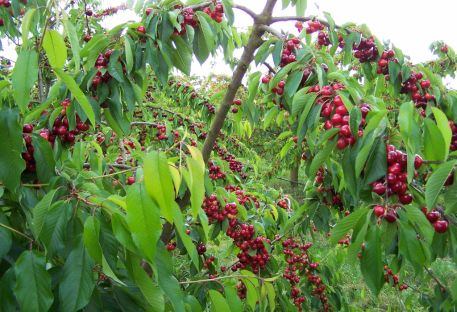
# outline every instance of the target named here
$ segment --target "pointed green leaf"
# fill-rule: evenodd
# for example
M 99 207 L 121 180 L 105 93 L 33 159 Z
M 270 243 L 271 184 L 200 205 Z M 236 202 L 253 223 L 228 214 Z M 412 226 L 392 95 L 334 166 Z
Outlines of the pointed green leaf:
M 55 30 L 48 30 L 45 34 L 43 41 L 43 48 L 44 48 L 50 64 L 53 68 L 62 68 L 66 62 L 67 56 L 67 49 L 64 41 L 61 35 Z
M 45 312 L 49 310 L 54 300 L 51 287 L 51 277 L 46 270 L 46 262 L 45 258 L 32 251 L 24 251 L 16 261 L 14 269 L 16 276 L 16 280 L 15 295 L 22 311 L 27 312 Z
M 14 67 L 12 74 L 12 82 L 14 98 L 16 103 L 20 109 L 23 114 L 27 109 L 27 105 L 30 99 L 31 90 L 37 80 L 38 76 L 38 54 L 34 51 L 26 50 L 22 50 L 19 54 Z

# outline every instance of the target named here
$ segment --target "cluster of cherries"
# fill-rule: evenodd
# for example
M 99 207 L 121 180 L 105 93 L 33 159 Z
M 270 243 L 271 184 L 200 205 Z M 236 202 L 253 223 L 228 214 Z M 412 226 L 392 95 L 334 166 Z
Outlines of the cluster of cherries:
M 359 44 L 357 45 L 353 44 L 354 56 L 362 63 L 374 61 L 376 60 L 379 54 L 378 50 L 376 46 L 375 41 L 373 37 L 368 37 L 370 38 L 362 38 Z
M 397 286 L 399 290 L 402 291 L 408 289 L 409 287 L 407 284 L 403 283 L 404 284 L 399 284 L 399 278 L 397 274 L 394 274 L 392 270 L 386 265 L 384 267 L 385 274 L 384 272 L 384 280 L 387 282 L 391 282 L 393 287 L 396 288 Z
M 226 173 L 222 171 L 220 166 L 215 164 L 211 159 L 208 163 L 209 167 L 209 175 L 210 179 L 214 180 L 218 180 L 219 179 L 224 180 L 226 177 Z
M 287 65 L 296 61 L 296 55 L 294 54 L 296 50 L 300 47 L 300 39 L 296 37 L 293 38 L 285 42 L 284 47 L 282 51 L 281 60 L 280 66 L 283 67 Z
M 280 96 L 282 96 L 284 93 L 284 88 L 286 84 L 285 81 L 281 80 L 276 87 L 273 87 L 271 91 L 274 93 L 275 93 Z
M 288 238 L 282 242 L 285 259 L 288 265 L 285 269 L 283 276 L 291 285 L 291 296 L 297 309 L 301 312 L 303 302 L 305 301 L 305 297 L 301 295 L 301 291 L 298 285 L 301 280 L 301 275 L 304 273 L 313 288 L 312 293 L 315 296 L 321 301 L 324 311 L 328 311 L 330 307 L 328 303 L 328 299 L 325 292 L 326 287 L 322 280 L 319 276 L 316 271 L 319 267 L 319 263 L 310 261 L 307 251 L 312 247 L 312 243 L 299 244 L 292 238 Z
M 237 204 L 235 203 L 227 203 L 223 209 L 222 208 L 218 200 L 216 195 L 212 194 L 204 199 L 202 206 L 202 208 L 205 212 L 208 217 L 209 223 L 212 224 L 220 222 L 221 223 L 226 219 L 230 220 L 235 219 L 238 213 Z
M 410 204 L 413 200 L 412 195 L 407 192 L 408 190 L 407 180 L 408 176 L 407 169 L 407 155 L 403 152 L 397 149 L 392 145 L 387 145 L 386 148 L 387 154 L 388 172 L 386 177 L 377 181 L 372 184 L 372 191 L 381 196 L 387 192 L 387 196 L 398 195 L 399 202 L 405 205 Z M 417 155 L 414 162 L 415 169 L 419 169 L 422 165 L 423 161 L 421 157 Z
M 428 220 L 433 226 L 436 232 L 439 233 L 443 233 L 447 232 L 448 228 L 449 225 L 447 220 L 443 219 L 440 212 L 436 210 L 431 210 L 433 211 L 428 212 L 426 207 L 425 206 L 422 210 Z
M 389 73 L 388 67 L 389 61 L 398 62 L 398 61 L 395 57 L 394 59 L 395 53 L 393 50 L 388 50 L 383 52 L 379 60 L 378 61 L 377 73 L 380 74 L 388 75 Z
M 413 72 L 408 79 L 402 84 L 400 92 L 403 94 L 410 94 L 411 98 L 417 107 L 423 109 L 421 112 L 422 116 L 425 116 L 425 110 L 427 102 L 435 99 L 435 97 L 427 92 L 431 85 L 430 80 L 422 80 L 424 75 L 420 72 L 416 73 Z M 422 95 L 420 91 L 420 89 L 422 89 Z M 418 84 L 419 82 L 419 88 Z
M 218 23 L 220 23 L 223 21 L 224 9 L 223 5 L 221 3 L 217 3 L 214 7 L 214 10 L 211 10 L 211 8 L 209 6 L 204 8 L 202 11 L 211 17 L 211 19 Z
M 203 209 L 211 222 L 223 222 L 227 217 L 228 221 L 228 227 L 226 233 L 228 237 L 232 238 L 235 244 L 241 251 L 237 254 L 238 262 L 231 267 L 231 270 L 235 272 L 240 269 L 245 269 L 250 267 L 253 273 L 257 273 L 266 266 L 270 256 L 268 251 L 264 243 L 271 244 L 270 240 L 262 236 L 255 237 L 255 230 L 253 225 L 244 224 L 239 222 L 236 217 L 237 217 L 238 211 L 235 203 L 227 203 L 222 211 L 221 207 L 216 196 L 212 195 L 205 199 L 203 205 Z M 244 193 L 239 193 L 240 197 L 244 198 L 244 203 L 247 203 L 246 197 Z M 237 192 L 236 188 L 232 187 Z
M 61 116 L 55 119 L 53 126 L 51 134 L 48 129 L 41 130 L 40 135 L 47 140 L 52 143 L 54 142 L 56 136 L 59 136 L 62 142 L 65 142 L 69 144 L 74 144 L 77 135 L 88 130 L 90 125 L 81 121 L 78 115 L 76 115 L 76 129 L 69 131 L 69 125 L 68 120 L 66 116 Z
M 102 83 L 108 83 L 111 78 L 111 76 L 107 70 L 103 75 L 102 70 L 107 67 L 111 56 L 113 52 L 113 50 L 108 50 L 104 53 L 100 53 L 96 60 L 95 65 L 95 67 L 97 70 L 96 74 L 92 81 L 92 86 L 95 88 Z
M 341 150 L 346 148 L 347 146 L 355 144 L 356 138 L 363 136 L 363 128 L 366 123 L 365 119 L 371 107 L 367 104 L 362 104 L 360 107 L 362 118 L 357 134 L 352 133 L 349 125 L 350 115 L 343 101 L 339 95 L 334 96 L 334 91 L 344 88 L 344 86 L 340 84 L 335 84 L 322 87 L 321 90 L 312 87 L 308 92 L 319 92 L 319 97 L 316 101 L 317 105 L 322 105 L 321 113 L 321 117 L 325 118 L 324 129 L 327 130 L 334 128 L 340 129 L 339 133 L 338 133 L 337 148 Z
M 239 111 L 238 107 L 241 106 L 242 102 L 240 99 L 234 99 L 232 105 L 233 106 L 231 111 L 233 112 L 231 113 L 237 113 Z
M 243 168 L 243 164 L 239 161 L 237 161 L 234 155 L 230 153 L 226 150 L 217 145 L 216 144 L 215 149 L 217 152 L 219 157 L 225 161 L 228 162 L 230 168 L 232 172 L 236 172 L 239 173 L 241 178 L 246 178 L 246 175 L 242 172 Z
M 166 136 L 167 128 L 165 124 L 157 123 L 159 124 L 153 124 L 152 127 L 156 129 L 157 129 L 156 138 L 160 141 L 167 140 L 168 138 L 167 134 Z
M 26 164 L 26 170 L 30 172 L 35 172 L 36 170 L 36 163 L 33 155 L 34 151 L 34 148 L 32 144 L 32 138 L 29 134 L 33 132 L 33 125 L 29 124 L 25 124 L 23 127 L 23 139 L 26 145 L 26 151 L 22 153 L 22 158 L 25 160 Z
M 240 205 L 246 206 L 248 203 L 252 203 L 255 208 L 260 208 L 260 203 L 257 198 L 257 197 L 251 194 L 248 194 L 238 186 L 230 185 L 228 185 L 224 188 L 228 191 L 235 194 Z
M 272 242 L 267 238 L 260 236 L 254 237 L 254 229 L 253 225 L 242 224 L 238 223 L 233 227 L 230 227 L 230 223 L 227 231 L 227 235 L 234 240 L 235 245 L 241 250 L 237 255 L 239 262 L 231 267 L 232 271 L 235 271 L 239 269 L 245 269 L 250 267 L 252 272 L 256 274 L 266 266 L 270 257 L 269 252 L 264 243 L 270 244 Z
M 187 31 L 186 26 L 188 25 L 194 28 L 198 27 L 199 23 L 197 18 L 196 18 L 194 10 L 191 8 L 185 8 L 181 5 L 176 5 L 174 9 L 182 9 L 182 21 L 180 25 L 182 30 L 178 31 L 176 28 L 175 34 L 180 36 L 186 34 Z M 202 11 L 211 17 L 215 22 L 220 23 L 223 21 L 224 9 L 222 4 L 218 3 L 214 6 L 214 11 L 209 6 L 205 7 Z M 148 16 L 151 12 L 146 11 L 146 13 Z

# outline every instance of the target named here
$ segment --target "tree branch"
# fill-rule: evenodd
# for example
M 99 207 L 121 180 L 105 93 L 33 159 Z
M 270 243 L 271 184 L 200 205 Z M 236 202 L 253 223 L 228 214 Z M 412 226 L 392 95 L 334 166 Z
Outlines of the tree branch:
M 290 16 L 283 16 L 279 17 L 273 17 L 271 20 L 271 24 L 281 22 L 296 21 L 305 22 L 312 21 L 316 21 L 329 28 L 330 28 L 330 26 L 328 22 L 324 20 L 316 18 L 317 17 L 310 17 Z M 337 25 L 333 26 L 337 29 L 343 29 L 349 33 L 351 33 L 351 31 L 350 30 L 339 25 Z
M 281 39 L 285 38 L 284 37 L 284 35 L 275 29 L 269 26 L 264 25 L 260 25 L 261 29 L 265 32 L 267 32 Z
M 236 4 L 234 4 L 233 7 L 234 8 L 242 11 L 246 13 L 250 16 L 255 20 L 257 18 L 257 14 L 248 8 L 244 6 Z

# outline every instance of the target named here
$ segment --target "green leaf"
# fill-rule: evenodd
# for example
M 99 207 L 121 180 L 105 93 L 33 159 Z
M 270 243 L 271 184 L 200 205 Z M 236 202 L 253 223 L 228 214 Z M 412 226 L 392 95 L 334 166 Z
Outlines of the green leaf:
M 427 219 L 423 212 L 415 205 L 404 205 L 403 207 L 410 222 L 415 225 L 415 229 L 420 233 L 423 238 L 427 243 L 431 244 L 433 239 L 434 233 L 433 227 Z
M 59 294 L 60 304 L 64 307 L 66 311 L 77 311 L 85 307 L 89 303 L 95 284 L 92 271 L 93 263 L 83 244 L 82 239 L 78 239 L 65 262 L 63 267 L 62 278 L 59 285 Z
M 157 268 L 158 282 L 160 287 L 168 298 L 173 306 L 173 310 L 177 312 L 185 312 L 184 301 L 184 295 L 180 285 L 177 279 L 172 274 L 173 270 L 172 263 L 173 262 L 169 253 L 167 252 L 163 245 L 157 250 L 155 264 L 156 262 Z
M 285 87 L 284 91 L 287 96 L 292 97 L 296 92 L 303 78 L 303 72 L 301 71 L 296 71 L 294 72 L 288 76 Z
M 380 229 L 376 226 L 372 226 L 369 230 L 365 239 L 365 247 L 362 252 L 361 262 L 361 269 L 365 282 L 376 297 L 378 295 L 384 283 L 383 273 L 384 275 L 383 267 L 382 250 L 380 240 L 381 242 L 381 233 Z
M 366 207 L 360 208 L 350 214 L 339 221 L 331 231 L 331 235 L 330 244 L 334 245 L 345 235 L 352 229 L 353 229 L 360 219 L 364 218 L 370 210 Z
M 424 120 L 425 125 L 424 140 L 424 154 L 427 160 L 445 160 L 448 153 L 449 147 L 445 145 L 445 140 L 440 130 L 436 125 L 431 119 L 428 118 Z
M 225 287 L 224 290 L 225 296 L 228 303 L 230 307 L 231 312 L 243 312 L 243 304 L 241 300 L 238 296 L 236 289 L 233 287 Z
M 208 59 L 210 52 L 207 46 L 206 40 L 203 32 L 200 27 L 195 29 L 195 34 L 193 42 L 193 51 L 196 57 L 200 64 L 202 64 Z
M 317 172 L 324 162 L 327 160 L 334 149 L 336 145 L 336 140 L 327 143 L 323 149 L 321 149 L 313 159 L 310 165 L 308 177 L 311 180 L 313 180 Z
M 74 79 L 62 70 L 56 68 L 55 71 L 57 75 L 65 84 L 72 94 L 76 99 L 80 105 L 86 115 L 90 121 L 92 125 L 95 125 L 95 114 L 92 107 L 87 98 L 75 81 Z
M 307 0 L 297 0 L 295 5 L 296 7 L 296 12 L 297 16 L 304 16 L 306 8 L 307 8 Z
M 411 262 L 415 267 L 417 271 L 422 270 L 423 266 L 427 264 L 430 253 L 427 249 L 426 251 L 421 241 L 417 238 L 417 234 L 413 227 L 406 222 L 400 217 L 399 230 L 399 241 L 398 245 L 399 253 Z
M 46 270 L 46 262 L 45 258 L 32 251 L 24 251 L 16 261 L 14 269 L 16 276 L 16 280 L 15 295 L 22 311 L 27 312 L 38 312 L 42 311 L 44 312 L 49 310 L 54 300 L 51 288 L 51 277 Z
M 124 82 L 124 75 L 121 63 L 120 63 L 118 58 L 117 56 L 118 54 L 113 53 L 113 54 L 110 58 L 110 60 L 108 66 L 108 70 L 109 74 L 113 77 L 119 82 L 121 83 Z
M 209 22 L 207 19 L 208 15 L 200 11 L 198 11 L 194 14 L 196 14 L 200 25 L 199 25 L 203 33 L 204 38 L 206 43 L 206 46 L 209 51 L 213 51 L 215 44 L 215 38 L 216 38 L 215 34 L 214 34 Z
M 13 291 L 16 283 L 15 279 L 15 275 L 14 268 L 12 267 L 6 271 L 0 279 L 0 296 L 3 300 L 0 300 L 0 311 L 5 312 L 15 312 L 18 310 L 15 296 Z
M 23 114 L 27 109 L 27 105 L 30 100 L 31 90 L 37 80 L 38 76 L 38 55 L 35 51 L 25 50 L 21 50 L 16 61 L 15 66 L 12 73 L 12 82 L 14 99 L 20 110 Z
M 156 201 L 160 208 L 161 214 L 171 223 L 173 219 L 172 214 L 172 203 L 174 203 L 175 197 L 172 178 L 168 166 L 168 162 L 164 153 L 153 151 L 145 156 L 144 161 L 144 180 L 147 193 Z
M 446 210 L 445 209 L 445 214 L 452 214 L 457 212 L 457 183 L 455 182 L 449 187 L 447 187 L 444 199 L 445 206 Z
M 43 47 L 49 60 L 49 64 L 54 68 L 62 68 L 66 62 L 67 56 L 67 49 L 64 41 L 61 35 L 55 30 L 47 30 L 44 36 L 43 43 Z
M 134 64 L 133 57 L 132 46 L 133 44 L 128 36 L 125 36 L 124 39 L 124 45 L 126 61 L 126 68 L 128 73 L 130 73 L 132 69 Z
M 72 53 L 72 59 L 74 63 L 75 69 L 75 73 L 79 72 L 81 61 L 80 52 L 81 48 L 80 48 L 78 35 L 75 27 L 68 18 L 68 16 L 64 15 L 64 17 L 62 21 L 63 23 L 64 28 L 70 42 Z
M 36 135 L 38 136 L 32 136 L 32 140 L 34 148 L 34 156 L 36 163 L 36 170 L 40 183 L 48 183 L 52 177 L 56 177 L 55 170 L 55 161 L 51 145 L 48 141 L 41 137 L 42 136 Z
M 130 253 L 128 253 L 126 264 L 126 267 L 134 282 L 138 286 L 146 301 L 150 304 L 152 311 L 156 312 L 160 312 L 164 311 L 164 294 L 148 275 L 145 271 L 140 265 L 142 259 Z
M 444 140 L 445 148 L 450 146 L 452 138 L 452 131 L 449 125 L 448 119 L 444 113 L 436 107 L 432 107 L 432 109 L 438 128 L 440 131 Z M 446 148 L 446 152 L 445 159 L 447 159 L 449 151 L 449 150 L 450 149 Z
M 0 112 L 0 141 L 2 145 L 2 150 L 8 152 L 0 152 L 0 183 L 5 185 L 10 191 L 14 191 L 19 187 L 22 172 L 25 168 L 25 161 L 22 159 L 21 154 L 23 144 L 22 133 L 22 128 L 19 123 L 19 114 L 17 110 L 12 110 L 5 107 Z
M 428 209 L 433 209 L 440 193 L 448 177 L 454 168 L 457 162 L 457 160 L 453 160 L 447 162 L 440 165 L 436 170 L 429 178 L 426 184 L 425 191 L 425 197 L 426 205 Z
M 100 243 L 100 221 L 93 216 L 89 216 L 86 220 L 84 226 L 83 237 L 84 243 L 89 254 L 92 258 L 97 264 L 101 264 L 103 255 L 102 250 Z
M 209 290 L 209 295 L 211 299 L 212 305 L 211 311 L 224 312 L 231 312 L 231 310 L 226 300 L 222 294 L 215 290 Z
M 29 41 L 28 40 L 28 36 L 33 20 L 36 10 L 35 8 L 28 8 L 26 11 L 22 21 L 21 29 L 22 39 L 22 43 L 24 47 L 26 47 Z
M 373 145 L 375 141 L 375 137 L 371 132 L 369 135 L 364 138 L 363 144 L 361 149 L 359 153 L 357 154 L 355 168 L 355 178 L 359 178 L 372 149 Z
M 11 248 L 12 244 L 12 232 L 8 229 L 4 227 L 5 226 L 10 226 L 8 220 L 4 215 L 4 214 L 0 212 L 0 242 L 1 242 L 0 247 L 0 259 L 1 259 L 6 255 L 7 255 Z
M 145 255 L 148 260 L 152 262 L 155 256 L 157 240 L 159 240 L 162 228 L 160 220 L 160 216 L 159 209 L 156 204 L 148 195 L 143 185 L 139 183 L 136 183 L 127 190 L 127 221 L 133 236 L 134 240 Z
M 58 201 L 50 206 L 46 214 L 44 222 L 42 229 L 40 233 L 40 238 L 46 248 L 48 253 L 51 255 L 55 254 L 56 252 L 65 248 L 65 240 L 67 231 L 68 221 L 70 220 L 72 211 L 72 206 L 62 201 Z
M 202 205 L 205 195 L 204 179 L 205 173 L 205 164 L 202 155 L 198 149 L 192 146 L 188 146 L 189 151 L 191 152 L 192 158 L 188 157 L 187 160 L 187 164 L 189 172 L 189 176 L 188 181 L 186 181 L 191 193 L 191 199 L 192 215 L 195 219 L 197 217 Z
M 52 190 L 43 197 L 35 206 L 32 211 L 33 218 L 32 220 L 32 224 L 31 228 L 36 238 L 40 236 L 48 210 L 54 200 L 54 198 L 59 188 L 57 188 Z

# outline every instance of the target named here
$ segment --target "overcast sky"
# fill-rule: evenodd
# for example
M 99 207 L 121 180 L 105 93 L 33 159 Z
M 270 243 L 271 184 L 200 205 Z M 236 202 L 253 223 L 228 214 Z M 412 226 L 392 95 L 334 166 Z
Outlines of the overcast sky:
M 323 16 L 322 12 L 327 11 L 332 15 L 337 24 L 343 24 L 347 22 L 363 23 L 367 24 L 371 31 L 382 40 L 389 40 L 404 51 L 404 53 L 410 56 L 413 62 L 422 62 L 434 58 L 427 47 L 435 40 L 443 40 L 453 47 L 457 49 L 457 19 L 454 14 L 457 5 L 455 0 L 385 0 L 381 1 L 359 0 L 308 0 L 308 8 L 305 15 L 314 15 Z M 202 67 L 197 64 L 193 67 L 193 73 L 197 74 L 220 73 L 229 73 L 230 69 L 217 59 L 209 62 Z M 112 17 L 106 19 L 104 24 L 110 28 L 124 21 L 138 19 L 132 11 L 123 11 Z M 242 4 L 257 12 L 261 10 L 266 0 L 235 0 L 236 3 Z M 236 17 L 235 25 L 239 27 L 249 27 L 252 23 L 251 18 L 241 11 Z M 278 1 L 275 11 L 275 15 L 294 15 L 294 9 L 290 8 L 283 11 L 281 7 L 281 1 Z M 6 49 L 0 53 L 10 58 L 15 59 L 14 47 L 3 47 Z M 102 0 L 106 7 L 118 5 L 125 2 L 125 0 Z M 293 22 L 274 25 L 289 31 L 294 31 Z

